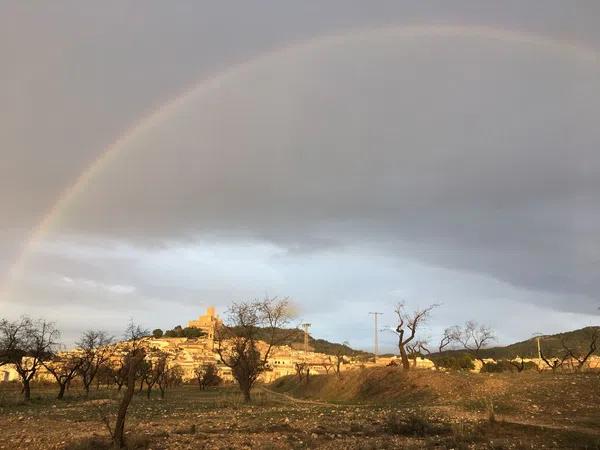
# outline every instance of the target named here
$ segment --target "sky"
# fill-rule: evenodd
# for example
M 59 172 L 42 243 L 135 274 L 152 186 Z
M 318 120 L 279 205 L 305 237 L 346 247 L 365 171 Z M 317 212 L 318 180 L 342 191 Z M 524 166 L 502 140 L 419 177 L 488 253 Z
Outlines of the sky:
M 310 322 L 313 335 L 371 351 L 373 338 L 372 310 L 381 312 L 379 338 L 382 351 L 395 351 L 393 306 L 402 300 L 410 310 L 439 303 L 420 335 L 435 340 L 444 328 L 472 319 L 494 328 L 500 344 L 600 323 L 600 212 L 597 201 L 600 190 L 600 30 L 597 26 L 600 8 L 596 1 L 416 2 L 309 1 L 133 2 L 125 1 L 36 3 L 0 0 L 0 316 L 14 319 L 23 314 L 55 321 L 69 346 L 84 329 L 101 328 L 119 336 L 130 318 L 150 329 L 184 325 L 213 304 L 222 315 L 231 302 L 271 296 L 289 297 L 299 312 L 293 323 Z

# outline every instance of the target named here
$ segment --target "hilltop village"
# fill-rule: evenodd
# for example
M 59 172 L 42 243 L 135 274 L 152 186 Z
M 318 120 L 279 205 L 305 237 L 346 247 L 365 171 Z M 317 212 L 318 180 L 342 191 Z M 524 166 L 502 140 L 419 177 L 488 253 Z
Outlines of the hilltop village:
M 176 367 L 182 382 L 192 382 L 197 376 L 198 368 L 214 365 L 221 380 L 228 382 L 234 381 L 230 366 L 223 364 L 215 347 L 215 332 L 222 323 L 214 307 L 208 307 L 205 313 L 194 320 L 189 321 L 186 329 L 198 329 L 195 337 L 173 336 L 160 332 L 160 336 L 155 335 L 142 338 L 140 344 L 148 350 L 158 350 L 168 356 L 168 367 Z M 278 378 L 307 372 L 313 375 L 335 373 L 361 368 L 391 366 L 401 365 L 398 356 L 379 356 L 374 358 L 372 354 L 365 354 L 358 356 L 342 352 L 331 354 L 316 352 L 309 343 L 308 336 L 305 331 L 304 341 L 293 342 L 289 345 L 276 345 L 271 349 L 267 362 L 268 369 L 260 374 L 259 380 L 268 383 Z M 126 342 L 111 343 L 109 365 L 118 366 L 126 349 Z M 0 382 L 20 381 L 19 374 L 11 364 L 0 365 Z M 411 367 L 419 369 L 439 369 L 431 359 L 416 355 L 411 357 Z M 547 365 L 539 358 L 520 358 L 521 363 L 527 363 L 540 370 L 548 370 Z M 43 366 L 38 369 L 34 379 L 38 381 L 54 381 L 53 375 Z M 483 363 L 496 363 L 495 359 L 485 358 L 481 362 L 473 358 L 471 371 L 480 372 Z M 600 356 L 592 355 L 586 363 L 586 367 L 593 369 L 600 368 Z M 66 361 L 69 355 L 77 354 L 78 350 L 70 350 L 58 353 L 56 361 Z M 264 352 L 266 343 L 262 341 L 258 343 L 258 351 Z M 150 351 L 147 358 L 152 358 Z
M 188 322 L 188 327 L 200 330 L 199 337 L 174 337 L 164 336 L 158 337 L 150 336 L 142 339 L 142 345 L 149 349 L 157 349 L 169 355 L 169 364 L 179 367 L 182 381 L 192 381 L 196 375 L 196 369 L 200 366 L 215 365 L 221 378 L 225 381 L 233 381 L 231 369 L 222 363 L 215 349 L 215 330 L 222 323 L 214 307 L 209 307 L 204 314 Z M 308 343 L 297 342 L 291 345 L 273 346 L 268 359 L 269 369 L 261 374 L 260 381 L 270 382 L 277 378 L 298 373 L 300 367 L 314 374 L 325 374 L 359 368 L 391 365 L 395 364 L 396 357 L 363 358 L 341 354 L 334 355 L 316 352 Z M 11 365 L 0 366 L 0 381 L 7 381 L 19 380 L 19 375 Z M 419 368 L 434 368 L 433 362 L 424 358 L 416 358 L 413 363 Z M 121 356 L 120 348 L 124 343 L 118 342 L 112 345 L 112 357 L 117 363 Z M 36 375 L 36 379 L 52 381 L 52 376 L 42 366 Z M 78 350 L 62 352 L 63 357 Z

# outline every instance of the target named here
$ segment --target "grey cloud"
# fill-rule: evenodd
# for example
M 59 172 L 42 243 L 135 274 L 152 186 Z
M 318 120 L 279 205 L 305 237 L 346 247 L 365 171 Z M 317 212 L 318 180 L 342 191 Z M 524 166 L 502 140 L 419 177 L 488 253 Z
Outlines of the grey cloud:
M 600 258 L 597 235 L 599 220 L 593 195 L 599 191 L 600 160 L 594 152 L 600 142 L 600 132 L 591 124 L 600 111 L 598 81 L 599 67 L 555 50 L 465 37 L 453 38 L 390 39 L 368 35 L 325 49 L 310 48 L 287 53 L 234 75 L 215 90 L 192 98 L 184 107 L 161 125 L 122 150 L 122 155 L 81 193 L 63 225 L 67 229 L 159 242 L 171 239 L 191 240 L 206 233 L 228 232 L 252 239 L 262 238 L 292 249 L 344 246 L 356 242 L 383 247 L 399 256 L 416 258 L 432 264 L 484 273 L 529 289 L 595 296 L 594 262 Z M 590 311 L 589 305 L 568 303 L 568 307 Z
M 191 98 L 175 114 L 135 141 L 85 188 L 30 257 L 10 311 L 42 310 L 45 304 L 82 305 L 77 314 L 113 307 L 121 314 L 129 308 L 149 323 L 158 322 L 146 306 L 173 305 L 166 321 L 191 315 L 200 303 L 214 302 L 222 309 L 230 299 L 269 293 L 297 295 L 316 324 L 344 309 L 349 321 L 318 332 L 369 344 L 368 332 L 352 337 L 364 310 L 377 295 L 384 308 L 398 299 L 388 292 L 405 289 L 408 299 L 442 297 L 458 312 L 443 311 L 444 321 L 459 321 L 477 297 L 483 304 L 472 315 L 489 319 L 496 304 L 519 304 L 529 311 L 551 310 L 553 326 L 570 313 L 597 314 L 600 218 L 595 200 L 600 189 L 599 66 L 556 49 L 473 38 L 384 39 L 353 33 L 346 43 L 284 53 L 226 77 L 218 88 Z M 35 6 L 8 2 L 0 15 L 0 57 L 4 63 L 0 79 L 0 200 L 4 222 L 0 231 L 0 271 L 6 271 L 21 252 L 29 234 L 61 192 L 130 125 L 197 81 L 273 49 L 327 34 L 394 24 L 436 24 L 481 25 L 534 32 L 600 49 L 597 4 L 586 2 L 511 2 L 483 7 L 480 2 L 383 2 L 365 9 L 363 1 L 322 4 L 269 2 L 199 3 L 177 6 L 145 2 L 142 14 L 139 4 L 107 3 L 93 7 L 64 2 Z M 51 285 L 63 276 L 107 286 L 135 286 L 134 293 L 85 293 Z M 198 252 L 203 243 L 214 249 L 216 257 L 183 255 L 182 249 Z M 409 261 L 420 265 L 407 280 L 401 277 Z M 519 327 L 515 324 L 503 328 L 504 337 Z M 452 271 L 437 280 L 435 269 Z M 427 287 L 441 281 L 449 289 Z M 584 323 L 581 314 L 572 323 Z

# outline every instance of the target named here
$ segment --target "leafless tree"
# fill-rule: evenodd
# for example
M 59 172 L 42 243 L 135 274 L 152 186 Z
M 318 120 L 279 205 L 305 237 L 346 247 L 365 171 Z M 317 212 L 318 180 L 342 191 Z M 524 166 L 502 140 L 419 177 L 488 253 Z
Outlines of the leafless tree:
M 333 368 L 333 364 L 330 356 L 327 361 L 322 362 L 321 367 L 325 370 L 326 374 L 329 374 L 330 370 Z
M 70 354 L 56 355 L 51 359 L 46 361 L 41 361 L 44 367 L 55 379 L 59 387 L 59 392 L 56 399 L 62 400 L 64 397 L 65 391 L 70 382 L 75 378 L 83 362 L 83 360 L 80 355 L 71 353 Z
M 200 390 L 204 390 L 208 387 L 215 386 L 219 385 L 222 381 L 221 377 L 218 374 L 218 369 L 215 363 L 209 364 L 201 364 L 195 367 L 194 372 L 197 381 L 199 386 Z
M 408 370 L 410 369 L 410 364 L 407 349 L 407 345 L 415 338 L 418 327 L 422 325 L 428 318 L 432 310 L 439 305 L 434 304 L 422 309 L 418 309 L 412 312 L 406 311 L 405 303 L 401 302 L 396 305 L 395 311 L 397 318 L 397 324 L 395 329 L 389 329 L 396 334 L 398 338 L 398 347 L 402 362 L 403 369 Z
M 119 405 L 115 425 L 112 433 L 113 442 L 117 448 L 121 448 L 125 447 L 125 439 L 124 430 L 127 411 L 135 390 L 136 375 L 139 373 L 139 365 L 145 360 L 146 352 L 142 340 L 149 333 L 131 321 L 128 326 L 125 333 L 125 353 L 124 360 L 127 374 L 126 383 L 126 389 Z
M 307 363 L 302 361 L 298 362 L 296 362 L 294 366 L 295 368 L 297 378 L 298 376 L 298 381 L 300 382 L 306 377 L 307 382 L 308 381 L 309 371 L 309 367 Z
M 581 371 L 592 354 L 594 354 L 598 348 L 598 344 L 600 340 L 600 327 L 591 327 L 586 330 L 587 348 L 583 351 L 581 351 L 575 347 L 570 345 L 564 337 L 561 341 L 561 344 L 566 353 L 571 359 L 572 362 L 576 364 L 574 368 L 577 371 Z
M 540 347 L 540 356 L 542 360 L 546 365 L 548 367 L 554 372 L 558 369 L 562 367 L 569 357 L 568 353 L 565 353 L 560 356 L 552 358 L 546 357 L 542 349 Z
M 123 357 L 115 361 L 111 361 L 107 364 L 110 369 L 110 372 L 113 380 L 117 387 L 117 390 L 120 392 L 127 379 L 128 368 L 127 363 L 127 358 Z
M 267 298 L 263 300 L 235 303 L 229 308 L 227 323 L 217 328 L 215 335 L 215 349 L 222 363 L 231 368 L 233 376 L 238 384 L 246 402 L 251 400 L 251 389 L 261 373 L 268 369 L 267 362 L 273 346 L 284 342 L 287 337 L 282 331 L 282 327 L 288 324 L 290 319 L 290 307 L 288 299 Z
M 31 388 L 30 384 L 45 359 L 51 358 L 58 344 L 57 340 L 60 334 L 53 324 L 44 320 L 33 321 L 26 316 L 16 321 L 0 320 L 0 351 L 3 364 L 12 364 L 19 375 L 22 383 L 24 399 L 28 401 L 31 397 Z
M 96 376 L 96 381 L 98 388 L 102 383 L 108 390 L 115 382 L 115 371 L 114 373 L 116 367 L 114 363 L 112 359 L 101 365 Z
M 441 336 L 436 349 L 438 354 L 439 354 L 447 347 L 455 341 L 456 331 L 457 327 L 452 327 L 450 328 L 446 328 Z M 427 341 L 422 341 L 420 345 L 420 351 L 430 357 L 432 353 L 430 347 Z M 436 358 L 431 358 L 436 370 L 439 370 L 439 365 Z
M 153 348 L 147 351 L 146 359 L 144 363 L 140 364 L 145 366 L 143 371 L 140 371 L 140 377 L 146 385 L 146 395 L 149 400 L 153 386 L 158 383 L 159 379 L 167 369 L 167 359 L 168 355 L 163 351 L 157 348 Z
M 0 367 L 7 364 L 12 364 L 15 359 L 21 356 L 22 352 L 21 348 L 23 344 L 24 337 L 27 333 L 32 324 L 30 319 L 26 317 L 22 317 L 19 321 L 12 322 L 5 319 L 0 319 Z
M 523 357 L 517 355 L 516 357 L 508 360 L 509 364 L 510 364 L 514 367 L 515 367 L 518 373 L 522 372 L 525 368 L 525 362 Z
M 114 339 L 105 332 L 100 330 L 89 330 L 84 332 L 76 344 L 82 355 L 82 363 L 79 368 L 79 374 L 81 377 L 86 395 L 89 395 L 90 387 L 101 367 L 108 362 L 112 355 L 113 349 L 111 345 Z
M 481 351 L 488 346 L 490 342 L 494 341 L 496 338 L 492 329 L 484 325 L 481 325 L 474 321 L 466 321 L 464 328 L 456 327 L 454 329 L 454 334 L 453 338 L 463 346 L 472 356 L 483 364 L 484 364 L 484 360 L 481 355 Z
M 146 388 L 147 398 L 150 398 L 152 388 L 156 385 L 159 389 L 161 398 L 164 398 L 166 389 L 172 384 L 176 376 L 178 366 L 171 363 L 176 360 L 177 354 L 169 353 L 157 348 L 147 349 L 146 361 L 139 366 L 145 365 L 144 370 L 140 372 L 140 376 L 146 384 Z
M 183 372 L 182 368 L 176 364 L 168 364 L 168 361 L 164 369 L 158 379 L 157 383 L 160 393 L 160 397 L 163 398 L 165 397 L 165 393 L 168 388 L 179 385 L 182 382 Z
M 333 366 L 334 372 L 338 378 L 338 379 L 341 378 L 341 366 L 346 363 L 345 359 L 345 355 L 340 351 L 339 351 L 334 355 L 334 359 Z
M 341 366 L 346 363 L 344 347 L 338 347 L 334 355 L 333 368 L 336 375 L 338 379 L 341 379 Z M 344 341 L 342 345 L 349 348 L 349 341 Z M 331 356 L 330 359 L 331 361 Z
M 423 339 L 414 340 L 406 345 L 406 349 L 408 357 L 413 360 L 413 367 L 416 368 L 417 366 L 417 361 L 418 357 L 423 355 L 424 351 L 426 354 L 428 345 L 428 341 Z

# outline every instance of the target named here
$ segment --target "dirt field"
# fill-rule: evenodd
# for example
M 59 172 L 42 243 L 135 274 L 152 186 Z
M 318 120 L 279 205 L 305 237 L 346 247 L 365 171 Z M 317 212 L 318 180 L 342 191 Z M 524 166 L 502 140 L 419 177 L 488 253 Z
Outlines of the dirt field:
M 346 373 L 341 382 L 332 377 L 312 377 L 307 385 L 291 377 L 255 390 L 253 405 L 244 405 L 235 389 L 229 386 L 202 393 L 196 386 L 183 386 L 170 391 L 166 399 L 135 397 L 128 423 L 130 448 L 182 449 L 284 449 L 321 448 L 326 449 L 461 448 L 577 448 L 600 449 L 600 376 L 584 374 L 474 374 L 423 372 L 404 374 L 394 368 Z M 21 404 L 14 386 L 4 386 L 0 394 L 0 449 L 81 449 L 106 448 L 108 432 L 100 417 L 115 410 L 116 392 L 109 390 L 93 391 L 90 400 L 73 390 L 64 402 L 53 400 L 54 388 L 36 388 L 31 404 Z

